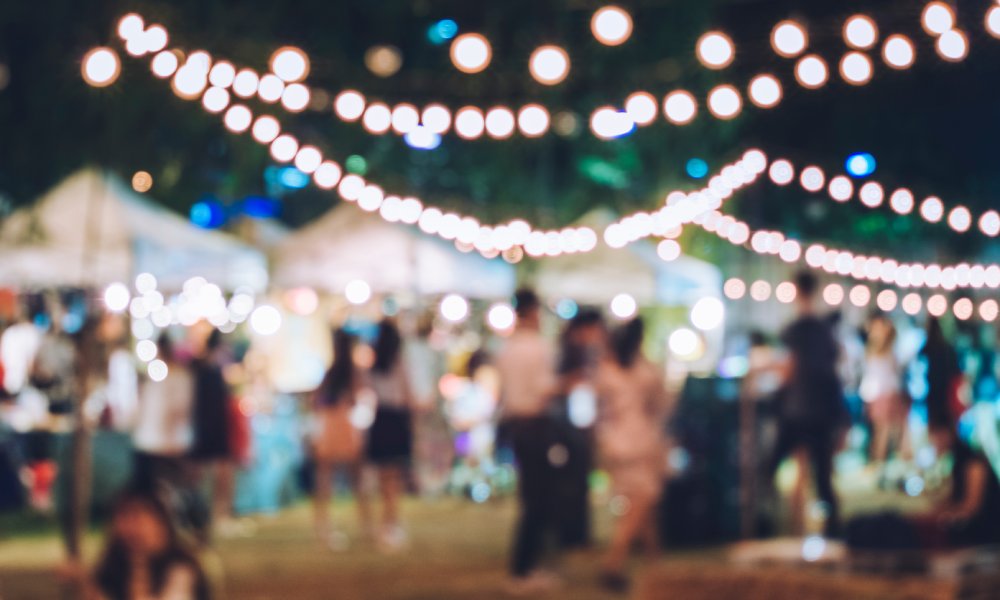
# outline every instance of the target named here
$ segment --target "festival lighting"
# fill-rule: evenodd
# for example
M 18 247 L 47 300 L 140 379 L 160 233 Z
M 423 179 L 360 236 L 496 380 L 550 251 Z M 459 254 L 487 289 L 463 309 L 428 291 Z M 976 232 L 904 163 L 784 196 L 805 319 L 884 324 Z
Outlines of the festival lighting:
M 855 85 L 863 85 L 867 83 L 872 79 L 873 73 L 873 67 L 871 59 L 866 55 L 860 52 L 850 52 L 843 57 L 840 63 L 840 72 L 843 79 L 850 84 Z
M 240 133 L 247 130 L 251 125 L 252 114 L 248 108 L 242 105 L 232 105 L 226 112 L 224 118 L 225 126 L 231 131 L 235 133 Z
M 499 303 L 494 305 L 488 310 L 487 320 L 490 327 L 496 331 L 508 331 L 514 326 L 516 319 L 515 313 L 508 304 Z
M 597 10 L 594 14 L 591 21 L 591 29 L 594 36 L 601 43 L 610 46 L 616 46 L 624 43 L 630 37 L 633 27 L 632 18 L 628 12 L 617 6 L 606 6 Z
M 604 139 L 611 139 L 625 136 L 631 133 L 635 128 L 634 123 L 627 113 L 623 111 L 619 111 L 607 106 L 596 109 L 591 117 L 591 129 L 595 136 Z
M 467 301 L 462 297 L 456 294 L 449 294 L 442 299 L 439 309 L 442 317 L 448 321 L 454 323 L 458 323 L 463 321 L 468 317 L 469 311 L 469 306 Z
M 364 114 L 366 105 L 364 97 L 359 92 L 352 90 L 347 90 L 339 94 L 334 101 L 334 109 L 337 115 L 344 121 L 356 121 Z
M 391 111 L 387 105 L 383 103 L 377 102 L 367 106 L 362 117 L 362 122 L 366 130 L 375 134 L 382 134 L 388 131 L 391 126 Z
M 674 240 L 662 240 L 657 246 L 657 254 L 664 262 L 670 262 L 680 257 L 682 252 L 679 244 Z
M 467 33 L 459 36 L 452 41 L 450 52 L 452 62 L 457 69 L 465 73 L 472 74 L 478 73 L 486 69 L 491 59 L 492 50 L 488 40 L 479 33 Z
M 680 328 L 671 333 L 668 339 L 668 348 L 674 355 L 683 360 L 696 360 L 699 356 L 700 352 L 703 347 L 703 342 L 696 332 L 688 328 Z
M 121 65 L 118 55 L 114 50 L 104 47 L 98 47 L 90 50 L 84 57 L 82 63 L 82 76 L 86 83 L 93 87 L 105 87 L 114 83 L 120 74 Z
M 742 99 L 737 89 L 730 85 L 720 85 L 715 88 L 709 93 L 708 100 L 708 107 L 710 112 L 719 119 L 731 119 L 736 117 L 742 111 Z
M 110 312 L 119 313 L 123 312 L 128 308 L 131 297 L 129 290 L 124 284 L 118 283 L 113 283 L 106 288 L 104 292 L 104 302 L 105 306 Z
M 516 124 L 515 116 L 511 110 L 505 107 L 494 107 L 487 112 L 484 121 L 487 134 L 494 139 L 503 139 L 511 136 L 515 128 Z
M 690 322 L 698 329 L 704 331 L 710 331 L 719 328 L 723 323 L 725 319 L 725 308 L 723 304 L 719 299 L 711 297 L 703 297 L 696 302 L 692 307 L 690 311 Z
M 136 357 L 140 359 L 142 362 L 147 363 L 151 361 L 157 357 L 158 349 L 156 343 L 148 339 L 141 340 L 136 343 L 135 350 Z
M 148 364 L 147 371 L 148 375 L 153 382 L 160 382 L 167 378 L 168 372 L 168 366 L 162 359 L 155 359 Z
M 778 23 L 772 30 L 771 37 L 771 43 L 774 50 L 778 55 L 787 58 L 794 58 L 804 51 L 808 43 L 808 36 L 804 26 L 794 21 L 786 20 Z
M 669 121 L 677 125 L 683 125 L 692 121 L 697 114 L 697 102 L 692 94 L 683 90 L 677 90 L 667 95 L 664 101 L 664 114 Z
M 238 96 L 245 98 L 249 98 L 258 93 L 260 78 L 252 69 L 242 69 L 235 75 L 232 87 L 234 93 Z
M 255 308 L 252 312 L 249 320 L 251 328 L 257 335 L 268 336 L 275 334 L 280 329 L 282 322 L 282 318 L 280 313 L 275 307 L 268 305 L 262 305 Z
M 151 69 L 155 76 L 162 79 L 170 77 L 175 73 L 179 65 L 179 60 L 177 56 L 173 51 L 164 51 L 158 52 L 151 63 Z
M 656 100 L 652 95 L 646 92 L 636 92 L 629 96 L 625 102 L 625 111 L 631 120 L 638 125 L 647 125 L 653 122 L 657 115 L 658 108 Z
M 351 280 L 345 287 L 344 295 L 348 302 L 354 305 L 362 305 L 369 301 L 372 295 L 371 289 L 368 283 L 362 280 Z
M 943 2 L 935 1 L 927 4 L 924 9 L 921 16 L 921 22 L 924 29 L 928 34 L 935 36 L 939 36 L 952 29 L 955 24 L 955 15 L 951 6 Z
M 844 39 L 848 46 L 860 50 L 866 50 L 871 48 L 878 42 L 878 28 L 874 21 L 869 17 L 865 15 L 856 15 L 851 17 L 846 21 L 843 32 Z
M 724 283 L 723 290 L 726 297 L 733 300 L 737 300 L 743 298 L 746 293 L 746 285 L 742 280 L 735 278 L 731 278 Z
M 808 89 L 817 89 L 823 86 L 827 82 L 829 74 L 827 66 L 824 60 L 817 55 L 808 55 L 799 60 L 795 68 L 795 76 L 800 85 Z
M 310 62 L 308 57 L 305 52 L 298 48 L 290 46 L 286 46 L 278 49 L 273 53 L 269 62 L 271 72 L 278 76 L 282 80 L 287 83 L 292 83 L 302 81 L 308 76 L 310 68 Z
M 421 124 L 431 132 L 439 135 L 447 132 L 451 125 L 451 113 L 447 108 L 439 104 L 433 104 L 426 107 L 421 114 Z
M 525 105 L 518 113 L 517 120 L 518 127 L 522 135 L 531 138 L 538 137 L 544 134 L 548 129 L 550 122 L 549 112 L 542 106 L 537 104 Z
M 292 136 L 288 134 L 282 134 L 272 141 L 270 147 L 270 153 L 273 159 L 278 162 L 288 162 L 292 161 L 298 151 L 299 145 L 297 140 Z
M 877 164 L 873 155 L 869 153 L 856 153 L 849 156 L 845 162 L 845 169 L 852 177 L 859 178 L 866 177 L 872 174 L 876 169 Z
M 529 67 L 532 77 L 537 81 L 545 85 L 556 85 L 566 79 L 570 69 L 570 57 L 563 48 L 552 45 L 546 45 L 538 48 L 533 52 L 529 60 Z
M 709 166 L 705 160 L 698 158 L 691 158 L 685 165 L 685 170 L 689 177 L 696 179 L 703 179 L 709 173 Z
M 481 136 L 485 128 L 485 120 L 482 111 L 475 107 L 465 107 L 458 110 L 455 115 L 454 126 L 457 134 L 464 139 L 475 139 Z
M 207 111 L 213 113 L 218 113 L 226 109 L 230 102 L 230 95 L 225 89 L 213 86 L 207 89 L 202 98 L 202 104 Z
M 392 109 L 391 116 L 391 125 L 394 131 L 399 134 L 404 135 L 412 131 L 419 125 L 420 115 L 416 107 L 410 104 L 403 103 L 396 106 Z
M 968 53 L 968 41 L 964 33 L 960 31 L 952 29 L 941 34 L 934 45 L 938 53 L 944 60 L 952 62 L 957 62 L 965 59 Z
M 635 298 L 629 294 L 625 293 L 620 293 L 613 297 L 610 303 L 610 310 L 615 317 L 622 320 L 628 319 L 634 316 L 637 311 L 637 304 Z
M 308 106 L 310 99 L 310 93 L 304 85 L 297 83 L 292 83 L 286 87 L 281 96 L 281 103 L 284 108 L 290 112 L 301 112 Z
M 145 24 L 143 18 L 137 14 L 133 13 L 129 13 L 120 19 L 117 28 L 118 35 L 124 40 L 128 40 L 141 35 L 145 29 Z
M 734 46 L 730 38 L 722 32 L 713 31 L 703 34 L 699 39 L 696 46 L 696 53 L 699 60 L 702 64 L 711 69 L 721 69 L 726 67 L 731 64 L 735 57 L 735 51 Z
M 771 108 L 777 105 L 782 99 L 782 87 L 777 78 L 772 75 L 767 74 L 763 74 L 755 77 L 748 86 L 748 95 L 752 103 L 761 108 Z
M 273 116 L 265 115 L 257 118 L 253 125 L 252 132 L 253 137 L 258 143 L 265 144 L 271 143 L 280 133 L 280 126 L 277 120 Z
M 235 67 L 230 63 L 226 61 L 220 61 L 213 65 L 209 73 L 209 83 L 213 86 L 224 88 L 228 88 L 235 82 L 236 72 Z
M 375 75 L 382 78 L 386 78 L 390 77 L 398 72 L 402 66 L 403 62 L 402 54 L 396 47 L 387 45 L 378 45 L 370 48 L 365 52 L 364 59 L 365 64 L 369 71 Z
M 888 37 L 883 46 L 883 59 L 889 67 L 900 70 L 906 69 L 913 65 L 915 61 L 915 51 L 914 46 L 910 39 L 903 35 L 896 34 Z
M 420 150 L 432 150 L 437 148 L 441 142 L 441 136 L 429 130 L 426 126 L 419 125 L 411 131 L 405 134 L 404 139 L 405 143 L 412 148 Z

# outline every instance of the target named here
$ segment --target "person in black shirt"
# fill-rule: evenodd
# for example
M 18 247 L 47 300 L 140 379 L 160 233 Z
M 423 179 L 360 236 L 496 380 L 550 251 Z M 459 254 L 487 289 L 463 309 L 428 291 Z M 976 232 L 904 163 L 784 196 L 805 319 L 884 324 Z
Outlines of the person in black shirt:
M 778 411 L 779 431 L 773 455 L 767 466 L 767 475 L 771 480 L 783 460 L 790 454 L 800 449 L 807 451 L 818 497 L 825 504 L 826 516 L 824 535 L 834 538 L 840 534 L 839 504 L 833 485 L 833 457 L 848 419 L 843 391 L 837 370 L 840 348 L 829 322 L 814 313 L 814 303 L 819 281 L 811 273 L 801 272 L 796 276 L 798 317 L 783 331 L 782 340 L 788 351 L 789 356 L 785 371 L 785 382 L 780 394 Z

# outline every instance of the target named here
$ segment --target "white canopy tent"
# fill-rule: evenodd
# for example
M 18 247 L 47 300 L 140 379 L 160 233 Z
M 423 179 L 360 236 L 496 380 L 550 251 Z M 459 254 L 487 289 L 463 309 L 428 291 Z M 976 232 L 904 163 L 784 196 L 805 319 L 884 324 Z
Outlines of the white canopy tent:
M 365 280 L 377 294 L 408 292 L 423 295 L 457 293 L 474 298 L 495 298 L 507 296 L 513 292 L 516 281 L 513 267 L 502 260 L 488 260 L 475 253 L 463 253 L 445 241 L 426 235 L 413 226 L 387 222 L 377 215 L 365 212 L 356 207 L 342 205 L 331 210 L 315 222 L 293 234 L 275 251 L 273 275 L 275 285 L 283 287 L 307 286 L 335 293 L 342 293 L 351 280 Z
M 0 225 L 0 285 L 35 286 L 101 286 L 116 282 L 129 282 L 139 273 L 148 272 L 155 275 L 163 289 L 179 289 L 187 278 L 202 276 L 227 290 L 245 286 L 259 292 L 267 287 L 267 262 L 262 253 L 226 234 L 198 228 L 183 218 L 134 192 L 117 177 L 92 169 L 84 169 L 69 177 L 41 198 L 34 206 L 17 211 Z
M 612 248 L 601 242 L 593 251 L 583 254 L 570 254 L 547 259 L 541 263 L 535 277 L 536 288 L 544 296 L 550 298 L 571 298 L 584 304 L 605 304 L 619 293 L 629 293 L 641 305 L 657 304 L 686 306 L 703 297 L 722 297 L 722 276 L 720 270 L 709 263 L 684 255 L 670 262 L 660 260 L 651 244 L 638 242 L 621 249 Z M 613 221 L 613 215 L 606 210 L 598 209 L 587 214 L 577 222 L 575 226 L 588 226 L 600 232 Z

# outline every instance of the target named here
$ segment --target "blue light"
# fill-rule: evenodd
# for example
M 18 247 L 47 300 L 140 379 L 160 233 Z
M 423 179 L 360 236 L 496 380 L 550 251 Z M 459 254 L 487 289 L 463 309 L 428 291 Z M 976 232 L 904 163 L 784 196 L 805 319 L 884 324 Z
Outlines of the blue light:
M 223 207 L 217 201 L 207 201 L 203 200 L 196 203 L 191 207 L 190 214 L 190 219 L 192 223 L 200 227 L 208 229 L 213 229 L 221 227 L 225 222 L 226 217 Z
M 294 167 L 285 167 L 280 170 L 278 178 L 282 186 L 293 189 L 301 189 L 305 187 L 309 184 L 309 176 Z
M 429 40 L 436 45 L 441 45 L 446 41 L 454 38 L 458 31 L 458 25 L 454 20 L 448 19 L 443 19 L 431 25 L 428 30 L 427 35 Z
M 578 311 L 578 306 L 575 301 L 568 299 L 562 299 L 557 304 L 555 309 L 558 316 L 565 320 L 571 319 L 577 315 Z
M 698 179 L 702 179 L 708 174 L 709 168 L 707 162 L 699 158 L 693 158 L 686 162 L 686 172 L 691 178 Z
M 876 161 L 873 155 L 869 153 L 856 153 L 849 156 L 844 164 L 847 171 L 852 177 L 859 178 L 868 176 L 875 172 L 876 168 Z
M 421 125 L 418 126 L 404 135 L 404 141 L 412 148 L 422 150 L 432 150 L 437 148 L 441 142 L 441 136 L 429 130 Z
M 263 196 L 247 196 L 241 203 L 242 212 L 248 216 L 256 218 L 271 218 L 275 217 L 280 213 L 281 205 L 279 201 L 274 199 Z

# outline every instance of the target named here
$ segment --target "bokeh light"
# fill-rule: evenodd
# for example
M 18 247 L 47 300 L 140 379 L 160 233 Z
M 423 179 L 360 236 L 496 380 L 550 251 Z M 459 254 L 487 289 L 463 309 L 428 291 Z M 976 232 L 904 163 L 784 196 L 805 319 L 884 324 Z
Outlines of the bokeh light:
M 468 303 L 463 297 L 456 294 L 449 294 L 442 299 L 439 309 L 441 316 L 448 321 L 453 323 L 457 323 L 465 320 L 469 313 L 469 307 Z
M 610 46 L 616 46 L 625 42 L 631 35 L 633 24 L 630 14 L 622 8 L 617 6 L 605 6 L 595 12 L 591 20 L 591 29 L 594 36 L 601 43 Z
M 715 88 L 709 93 L 708 100 L 708 107 L 710 112 L 719 119 L 732 119 L 739 115 L 742 109 L 742 99 L 737 89 L 731 85 L 720 85 Z
M 287 46 L 278 49 L 272 55 L 269 62 L 271 72 L 287 83 L 299 82 L 303 80 L 308 76 L 310 68 L 310 62 L 308 57 L 304 51 L 296 47 Z
M 795 76 L 800 85 L 808 89 L 817 89 L 823 86 L 827 82 L 829 75 L 828 69 L 824 60 L 817 55 L 813 54 L 804 57 L 797 62 L 795 69 Z
M 82 76 L 86 83 L 93 87 L 105 87 L 114 83 L 120 74 L 121 66 L 120 59 L 115 51 L 106 47 L 98 47 L 92 49 L 84 56 L 81 67 Z
M 851 47 L 860 50 L 866 50 L 871 48 L 878 42 L 878 28 L 874 21 L 869 17 L 865 15 L 856 15 L 849 18 L 845 23 L 843 34 L 845 42 Z
M 863 85 L 867 83 L 872 79 L 873 73 L 873 65 L 871 59 L 866 55 L 860 52 L 850 52 L 843 57 L 840 63 L 840 73 L 843 79 L 850 84 L 855 85 Z
M 690 311 L 690 321 L 696 328 L 705 331 L 709 331 L 719 328 L 723 323 L 725 319 L 725 308 L 721 300 L 713 297 L 704 297 L 695 302 Z
M 250 325 L 253 331 L 258 334 L 264 336 L 269 336 L 275 334 L 280 329 L 282 322 L 282 318 L 280 313 L 275 307 L 268 305 L 261 305 L 254 309 L 250 316 Z
M 883 59 L 888 66 L 895 69 L 906 69 L 913 65 L 915 61 L 915 49 L 913 43 L 905 36 L 898 33 L 887 38 L 883 46 Z
M 619 319 L 628 319 L 634 316 L 637 311 L 637 303 L 634 297 L 626 293 L 620 293 L 613 297 L 610 303 L 610 309 L 612 314 Z
M 334 101 L 334 110 L 340 119 L 349 122 L 357 120 L 364 114 L 366 105 L 364 96 L 359 92 L 352 90 L 346 90 L 337 95 Z
M 808 43 L 808 35 L 804 27 L 800 23 L 790 20 L 786 20 L 778 23 L 772 30 L 771 35 L 771 44 L 775 52 L 779 55 L 786 58 L 792 58 L 797 56 L 804 51 Z
M 452 42 L 450 52 L 451 59 L 455 67 L 462 72 L 472 74 L 481 72 L 487 68 L 491 60 L 492 50 L 488 41 L 483 35 L 476 33 L 468 33 L 459 36 Z
M 553 45 L 547 45 L 537 48 L 532 54 L 529 61 L 529 69 L 533 78 L 544 85 L 555 85 L 566 79 L 570 69 L 570 57 L 563 48 Z
M 352 280 L 346 284 L 344 294 L 348 302 L 355 305 L 361 305 L 367 302 L 371 297 L 372 293 L 371 288 L 368 283 L 362 280 Z
M 752 103 L 761 108 L 770 108 L 775 106 L 782 100 L 782 87 L 778 79 L 772 75 L 767 74 L 763 74 L 755 77 L 750 83 L 748 89 L 748 95 Z
M 697 42 L 696 47 L 696 53 L 699 60 L 702 64 L 711 69 L 721 69 L 731 64 L 735 56 L 735 49 L 731 39 L 723 33 L 716 31 L 711 31 L 702 35 Z
M 952 29 L 955 24 L 955 13 L 951 6 L 943 2 L 935 1 L 927 4 L 922 12 L 921 19 L 921 23 L 925 31 L 932 35 L 940 35 Z

